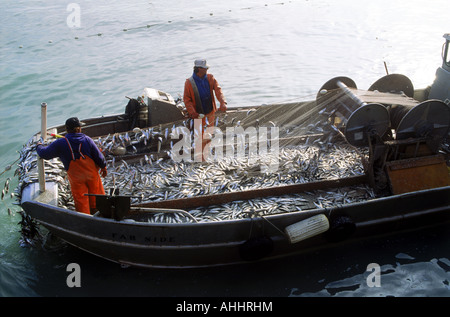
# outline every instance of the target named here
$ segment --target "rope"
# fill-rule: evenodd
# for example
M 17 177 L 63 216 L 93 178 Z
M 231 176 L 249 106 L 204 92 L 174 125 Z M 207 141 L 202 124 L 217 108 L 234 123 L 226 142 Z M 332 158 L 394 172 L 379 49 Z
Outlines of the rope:
M 162 22 L 150 24 L 147 24 L 139 26 L 126 28 L 123 28 L 122 31 L 123 32 L 142 29 L 149 29 L 155 26 L 163 25 L 167 23 L 173 23 L 177 21 L 169 20 L 166 22 Z M 284 5 L 293 2 L 293 0 L 286 2 L 279 2 L 270 4 L 266 4 L 259 6 L 240 8 L 237 10 L 248 10 L 260 8 L 277 5 Z M 105 35 L 105 33 L 101 32 L 93 34 L 87 35 L 85 36 L 88 37 L 99 37 Z M 79 35 L 74 37 L 75 41 L 80 39 Z M 214 16 L 214 12 L 210 12 L 208 16 Z M 52 44 L 56 41 L 50 40 L 47 43 Z M 189 18 L 190 20 L 195 19 L 193 18 L 195 17 L 191 16 Z M 24 45 L 20 45 L 19 48 L 22 49 Z M 232 12 L 231 8 L 230 10 L 229 8 L 228 12 Z
M 19 158 L 14 161 L 14 162 L 6 166 L 3 172 L 0 173 L 0 176 L 4 174 L 5 172 L 10 170 L 13 164 L 15 164 L 20 158 L 19 156 Z
M 166 23 L 162 22 L 160 23 L 148 24 L 140 26 L 133 27 L 127 28 L 123 28 L 122 31 L 125 32 L 133 30 L 146 29 L 148 29 L 152 27 L 162 25 L 168 23 L 173 23 L 177 21 L 169 20 Z M 249 10 L 263 7 L 267 7 L 270 5 L 283 5 L 286 3 L 282 2 L 278 2 L 278 3 L 269 4 L 265 4 L 262 6 L 258 6 L 250 7 L 240 8 L 240 10 Z M 103 36 L 105 34 L 103 33 L 97 33 L 95 34 L 87 35 L 87 37 Z M 215 14 L 211 11 L 208 15 L 212 16 Z M 194 17 L 190 16 L 189 19 L 194 19 Z M 76 35 L 75 39 L 79 39 L 78 35 L 77 37 Z M 229 12 L 233 11 L 231 9 L 227 11 Z M 293 1 L 288 1 L 291 2 Z

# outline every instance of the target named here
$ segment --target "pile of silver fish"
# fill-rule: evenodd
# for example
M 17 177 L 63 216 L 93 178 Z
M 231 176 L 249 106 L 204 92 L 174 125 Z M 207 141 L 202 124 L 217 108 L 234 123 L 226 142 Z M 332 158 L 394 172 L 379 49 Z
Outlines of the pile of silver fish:
M 353 148 L 345 144 L 329 145 L 326 152 L 320 146 L 300 145 L 280 149 L 278 156 L 278 169 L 274 172 L 262 172 L 260 162 L 249 163 L 248 159 L 226 158 L 220 161 L 210 162 L 174 162 L 171 158 L 152 161 L 143 160 L 135 164 L 130 164 L 123 160 L 108 166 L 109 175 L 104 179 L 105 187 L 119 189 L 121 195 L 130 195 L 134 204 L 171 199 L 177 199 L 205 195 L 247 190 L 322 180 L 335 179 L 365 174 L 360 154 Z M 238 219 L 249 217 L 327 207 L 375 198 L 375 194 L 369 186 L 354 186 L 353 187 L 324 191 L 318 191 L 280 197 L 271 197 L 242 201 L 207 207 L 196 208 L 188 211 L 199 221 L 216 221 Z M 177 222 L 190 220 L 180 215 L 161 213 L 149 217 L 148 222 Z
M 301 142 L 283 143 L 272 157 L 269 150 L 264 157 L 252 156 L 228 156 L 200 162 L 174 160 L 171 151 L 173 145 L 170 136 L 174 130 L 184 126 L 192 131 L 192 120 L 186 120 L 173 124 L 143 129 L 137 128 L 129 132 L 94 138 L 95 143 L 103 150 L 107 159 L 108 176 L 102 180 L 107 194 L 112 189 L 118 189 L 120 195 L 129 195 L 133 204 L 191 197 L 202 195 L 215 194 L 324 180 L 344 178 L 364 174 L 363 162 L 367 160 L 368 156 L 364 149 L 352 147 L 342 139 L 336 141 L 337 132 L 330 128 L 327 121 L 311 115 L 305 111 L 303 117 L 291 115 L 298 112 L 298 106 L 294 104 L 284 117 L 276 116 L 265 116 L 258 112 L 268 110 L 251 109 L 233 116 L 226 114 L 217 117 L 214 123 L 216 127 L 256 125 L 270 127 L 281 125 L 279 138 L 290 140 L 292 136 L 306 136 Z M 370 186 L 361 185 L 324 191 L 317 191 L 279 197 L 269 197 L 187 210 L 198 222 L 230 220 L 272 214 L 306 210 L 368 200 L 376 197 Z M 20 181 L 15 194 L 20 203 L 22 189 L 30 183 L 38 182 L 36 141 L 33 137 L 22 149 L 16 173 Z M 65 170 L 58 158 L 45 162 L 46 181 L 57 182 L 59 195 L 58 204 L 61 208 L 75 209 Z M 193 221 L 182 214 L 164 213 L 148 213 L 148 217 L 143 221 L 163 223 Z M 275 168 L 267 169 L 267 161 L 271 164 L 276 163 Z M 265 122 L 258 121 L 266 117 Z M 313 137 L 320 134 L 320 138 Z
M 261 162 L 257 160 L 251 163 L 245 158 L 226 157 L 219 161 L 209 162 L 175 162 L 170 157 L 155 159 L 142 159 L 132 164 L 113 156 L 108 156 L 108 175 L 103 181 L 106 192 L 110 189 L 119 189 L 120 195 L 130 195 L 132 204 L 238 191 L 330 179 L 335 179 L 363 174 L 362 154 L 346 143 L 328 144 L 324 147 L 319 144 L 290 146 L 279 149 L 277 168 L 275 172 L 264 172 L 261 168 Z M 244 201 L 238 201 L 221 205 L 193 209 L 188 211 L 198 222 L 230 220 L 271 214 L 298 211 L 366 200 L 376 197 L 369 186 L 354 186 L 334 190 L 310 192 L 280 197 L 270 197 Z M 45 161 L 46 180 L 58 183 L 59 198 L 58 203 L 60 207 L 74 209 L 73 199 L 62 163 L 57 159 Z M 22 159 L 16 172 L 19 177 L 19 184 L 16 197 L 20 200 L 20 190 L 29 183 L 38 181 L 35 145 L 31 139 L 21 152 Z M 147 222 L 184 222 L 193 220 L 180 214 L 157 213 L 148 215 Z

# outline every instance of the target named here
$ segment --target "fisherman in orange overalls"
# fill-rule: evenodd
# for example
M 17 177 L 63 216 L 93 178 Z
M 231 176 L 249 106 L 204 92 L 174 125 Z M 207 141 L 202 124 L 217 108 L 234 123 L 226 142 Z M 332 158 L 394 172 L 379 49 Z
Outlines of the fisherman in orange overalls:
M 218 82 L 212 74 L 207 74 L 209 67 L 205 59 L 201 59 L 194 62 L 194 71 L 192 76 L 185 81 L 184 93 L 183 100 L 190 119 L 202 119 L 202 126 L 207 127 L 214 124 L 215 116 L 215 112 L 220 111 L 226 112 L 227 108 L 227 103 Z M 206 140 L 202 139 L 202 151 L 210 140 Z M 220 108 L 217 110 L 214 94 L 220 103 Z
M 207 74 L 209 67 L 205 59 L 202 60 L 196 60 L 194 63 L 194 72 L 192 76 L 185 81 L 184 94 L 183 100 L 190 118 L 195 119 L 207 116 L 210 123 L 214 121 L 214 113 L 217 111 L 227 111 L 227 103 L 225 99 L 220 86 L 212 74 Z M 217 109 L 213 91 L 220 104 L 220 108 Z
M 76 117 L 68 118 L 65 124 L 67 133 L 63 138 L 58 139 L 45 147 L 42 144 L 38 143 L 36 150 L 39 156 L 44 159 L 60 158 L 67 172 L 75 205 L 76 210 L 83 213 L 90 214 L 94 212 L 96 205 L 94 196 L 88 196 L 84 194 L 99 194 L 104 195 L 105 193 L 99 173 L 99 169 L 102 177 L 106 177 L 107 173 L 106 166 L 106 160 L 92 139 L 81 132 L 82 123 Z

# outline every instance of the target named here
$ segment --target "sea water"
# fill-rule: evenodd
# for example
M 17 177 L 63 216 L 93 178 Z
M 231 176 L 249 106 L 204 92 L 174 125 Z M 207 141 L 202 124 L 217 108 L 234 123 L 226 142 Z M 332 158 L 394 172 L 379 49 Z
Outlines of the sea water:
M 211 66 L 209 70 L 218 79 L 230 107 L 314 99 L 321 86 L 332 77 L 345 76 L 352 78 L 360 89 L 365 89 L 388 72 L 404 74 L 410 78 L 416 88 L 424 88 L 433 82 L 436 70 L 441 64 L 442 35 L 450 30 L 448 15 L 450 4 L 449 0 L 371 1 L 341 0 L 203 1 L 162 0 L 148 1 L 47 1 L 3 0 L 0 6 L 0 185 L 11 177 L 10 193 L 17 184 L 14 177 L 15 163 L 22 145 L 40 128 L 40 103 L 48 103 L 48 126 L 60 124 L 69 116 L 85 118 L 123 112 L 127 103 L 125 96 L 138 97 L 146 86 L 170 93 L 175 99 L 183 93 L 184 81 L 191 75 L 194 59 L 205 58 Z M 318 250 L 308 254 L 269 262 L 224 268 L 185 270 L 147 270 L 121 267 L 68 246 L 50 251 L 20 246 L 19 208 L 9 192 L 0 202 L 0 296 L 269 296 L 292 297 L 321 296 L 449 296 L 450 262 L 448 226 L 352 243 L 330 250 Z M 69 263 L 78 263 L 81 269 L 81 287 L 68 287 Z

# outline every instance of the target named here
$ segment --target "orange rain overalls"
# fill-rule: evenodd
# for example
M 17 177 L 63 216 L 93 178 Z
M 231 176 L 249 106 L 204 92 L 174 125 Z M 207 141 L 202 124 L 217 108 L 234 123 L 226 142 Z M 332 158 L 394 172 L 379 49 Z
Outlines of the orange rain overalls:
M 81 155 L 79 159 L 76 159 L 70 142 L 66 139 L 72 154 L 72 159 L 67 172 L 75 205 L 75 209 L 79 212 L 90 214 L 96 207 L 96 200 L 95 196 L 87 196 L 84 194 L 99 194 L 104 195 L 105 193 L 104 188 L 99 173 L 99 168 L 91 158 L 81 153 L 81 144 L 78 150 Z

